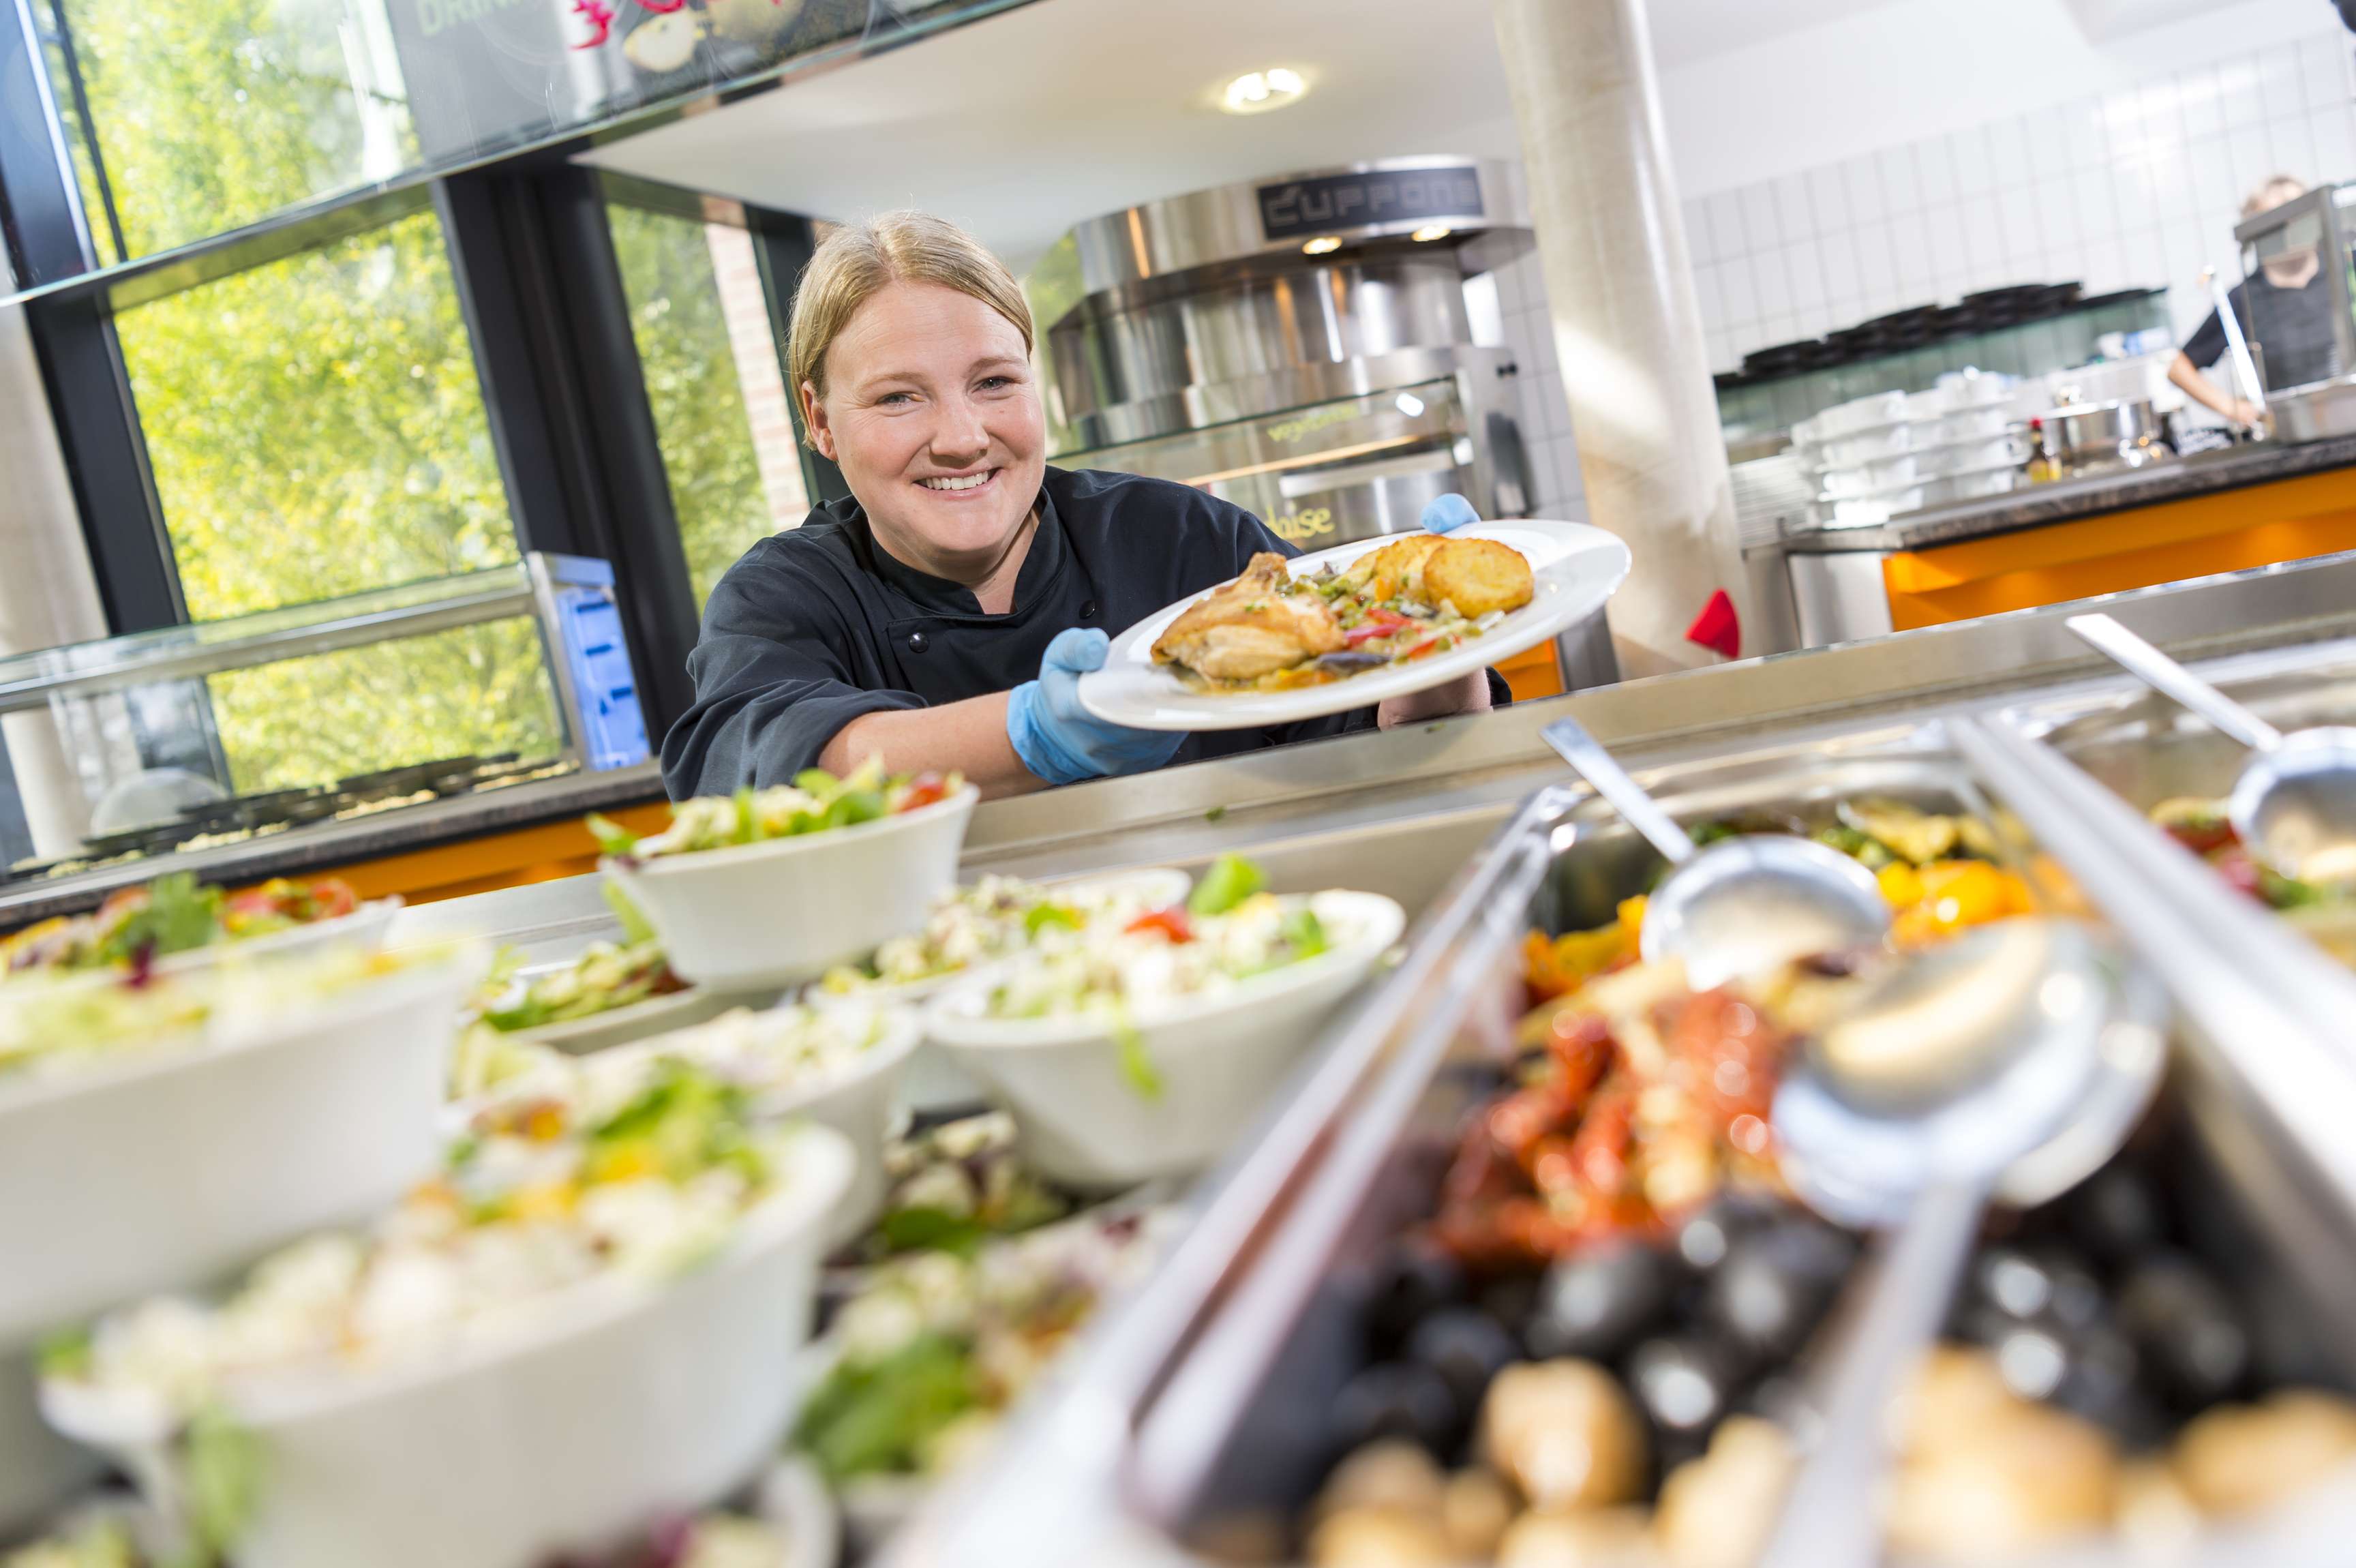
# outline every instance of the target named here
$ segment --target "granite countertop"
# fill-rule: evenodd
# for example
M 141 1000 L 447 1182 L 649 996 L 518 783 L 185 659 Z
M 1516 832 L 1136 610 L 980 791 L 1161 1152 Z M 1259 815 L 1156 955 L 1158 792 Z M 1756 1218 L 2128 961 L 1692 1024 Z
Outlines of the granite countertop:
M 206 882 L 247 883 L 276 875 L 295 875 L 517 828 L 664 798 L 659 764 L 649 762 L 627 768 L 574 774 L 476 791 L 343 820 L 315 823 L 206 849 L 137 858 L 13 886 L 0 883 L 0 930 L 94 908 L 110 892 L 168 872 L 190 871 Z
M 2267 442 L 2214 450 L 2136 469 L 2101 473 L 2022 489 L 2001 496 L 1924 510 L 1869 527 L 1815 530 L 1793 533 L 1768 548 L 1788 553 L 1833 553 L 1912 551 L 2223 491 L 2356 465 L 2356 435 L 2294 446 Z

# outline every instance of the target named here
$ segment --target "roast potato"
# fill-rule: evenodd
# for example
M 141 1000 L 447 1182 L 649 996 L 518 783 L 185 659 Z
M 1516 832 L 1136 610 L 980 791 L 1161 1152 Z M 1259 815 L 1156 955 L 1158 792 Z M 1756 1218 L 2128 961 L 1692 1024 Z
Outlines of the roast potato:
M 1423 597 L 1434 606 L 1448 604 L 1470 619 L 1495 611 L 1513 610 L 1529 603 L 1534 596 L 1534 575 L 1526 559 L 1508 545 L 1490 540 L 1453 539 L 1441 541 L 1421 564 Z

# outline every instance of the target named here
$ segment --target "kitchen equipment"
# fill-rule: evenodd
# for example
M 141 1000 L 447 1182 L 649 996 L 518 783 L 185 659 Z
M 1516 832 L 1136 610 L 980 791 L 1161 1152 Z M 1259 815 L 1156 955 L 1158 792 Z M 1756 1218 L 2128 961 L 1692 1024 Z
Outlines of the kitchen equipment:
M 2136 468 L 2174 457 L 2161 416 L 2149 400 L 2136 399 L 2087 403 L 2073 402 L 2065 392 L 2063 403 L 2042 413 L 2049 454 L 2069 470 L 2079 473 L 2120 467 Z
M 1858 1337 L 1824 1399 L 1822 1441 L 1789 1498 L 1762 1568 L 1868 1567 L 1879 1561 L 1882 1513 L 1862 1501 L 1876 1496 L 1889 1449 L 1887 1412 L 1902 1380 L 1937 1332 L 1991 1191 L 2002 1178 L 2024 1205 L 2053 1197 L 2107 1161 L 2155 1089 L 2166 1054 L 2150 1020 L 2126 1019 L 2120 985 L 2087 929 L 2069 921 L 2016 918 L 1967 933 L 1880 976 L 1863 1000 L 1808 1044 L 1779 1089 L 1773 1117 L 1789 1176 L 1812 1206 L 1849 1223 L 1901 1222 L 1878 1267 Z
M 1505 349 L 1476 346 L 1464 284 L 1527 251 L 1527 219 L 1509 166 L 1484 159 L 1398 158 L 1257 180 L 1145 203 L 1078 224 L 1068 237 L 1085 295 L 1044 330 L 1053 397 L 1071 435 L 1058 463 L 1148 474 L 1197 486 L 1250 510 L 1282 537 L 1313 548 L 1413 529 L 1428 501 L 1451 490 L 1469 496 L 1483 517 L 1522 516 L 1534 497 L 1522 463 L 1515 366 Z
M 1682 958 L 1689 983 L 1700 990 L 1798 957 L 1884 940 L 1891 913 L 1872 875 L 1852 857 L 1805 838 L 1779 834 L 1743 835 L 1700 849 L 1576 720 L 1567 717 L 1550 723 L 1543 732 L 1546 741 L 1672 864 L 1673 873 L 1649 897 L 1640 941 L 1644 959 Z
M 2249 850 L 2283 875 L 2302 880 L 2329 883 L 2356 879 L 2356 727 L 2323 726 L 2286 734 L 2194 675 L 2106 614 L 2071 617 L 2068 628 L 2150 686 L 2181 703 L 2253 751 L 2229 796 L 2228 817 Z

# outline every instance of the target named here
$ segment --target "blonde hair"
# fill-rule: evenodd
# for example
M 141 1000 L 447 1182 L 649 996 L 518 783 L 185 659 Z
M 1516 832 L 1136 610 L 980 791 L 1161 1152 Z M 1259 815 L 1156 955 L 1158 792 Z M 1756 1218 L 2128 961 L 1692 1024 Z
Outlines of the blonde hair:
M 2248 195 L 2241 208 L 2241 217 L 2245 220 L 2272 209 L 2306 193 L 2308 188 L 2300 180 L 2286 174 L 2277 174 L 2268 178 Z
M 836 228 L 820 242 L 801 277 L 793 304 L 787 347 L 787 370 L 795 396 L 806 382 L 822 397 L 826 391 L 825 359 L 832 345 L 865 302 L 898 280 L 927 283 L 957 290 L 988 305 L 1020 332 L 1027 356 L 1035 342 L 1032 314 L 1017 280 L 997 256 L 960 227 L 930 214 L 912 209 L 891 212 Z

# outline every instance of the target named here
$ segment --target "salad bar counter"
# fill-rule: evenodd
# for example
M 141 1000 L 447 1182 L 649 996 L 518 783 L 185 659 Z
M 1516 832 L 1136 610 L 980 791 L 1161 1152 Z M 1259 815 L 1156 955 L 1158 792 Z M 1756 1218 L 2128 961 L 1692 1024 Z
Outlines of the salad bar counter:
M 398 909 L 328 882 L 228 898 L 169 880 L 0 949 L 0 1555 L 6 1568 L 962 1565 L 1395 1564 L 2340 1563 L 2356 1519 L 2356 1025 L 2346 884 L 2261 868 L 2223 823 L 2244 754 L 2034 613 L 981 807 L 960 779 L 862 770 L 585 826 L 604 853 L 597 875 Z M 1540 729 L 1574 712 L 1709 854 L 1799 836 L 1879 898 L 1888 935 L 1695 986 L 1656 943 L 1665 861 L 1547 748 Z M 2356 717 L 2356 561 L 2333 559 L 2105 602 L 2286 731 Z M 2001 1094 L 2019 1144 L 1980 1181 L 1972 1102 Z

